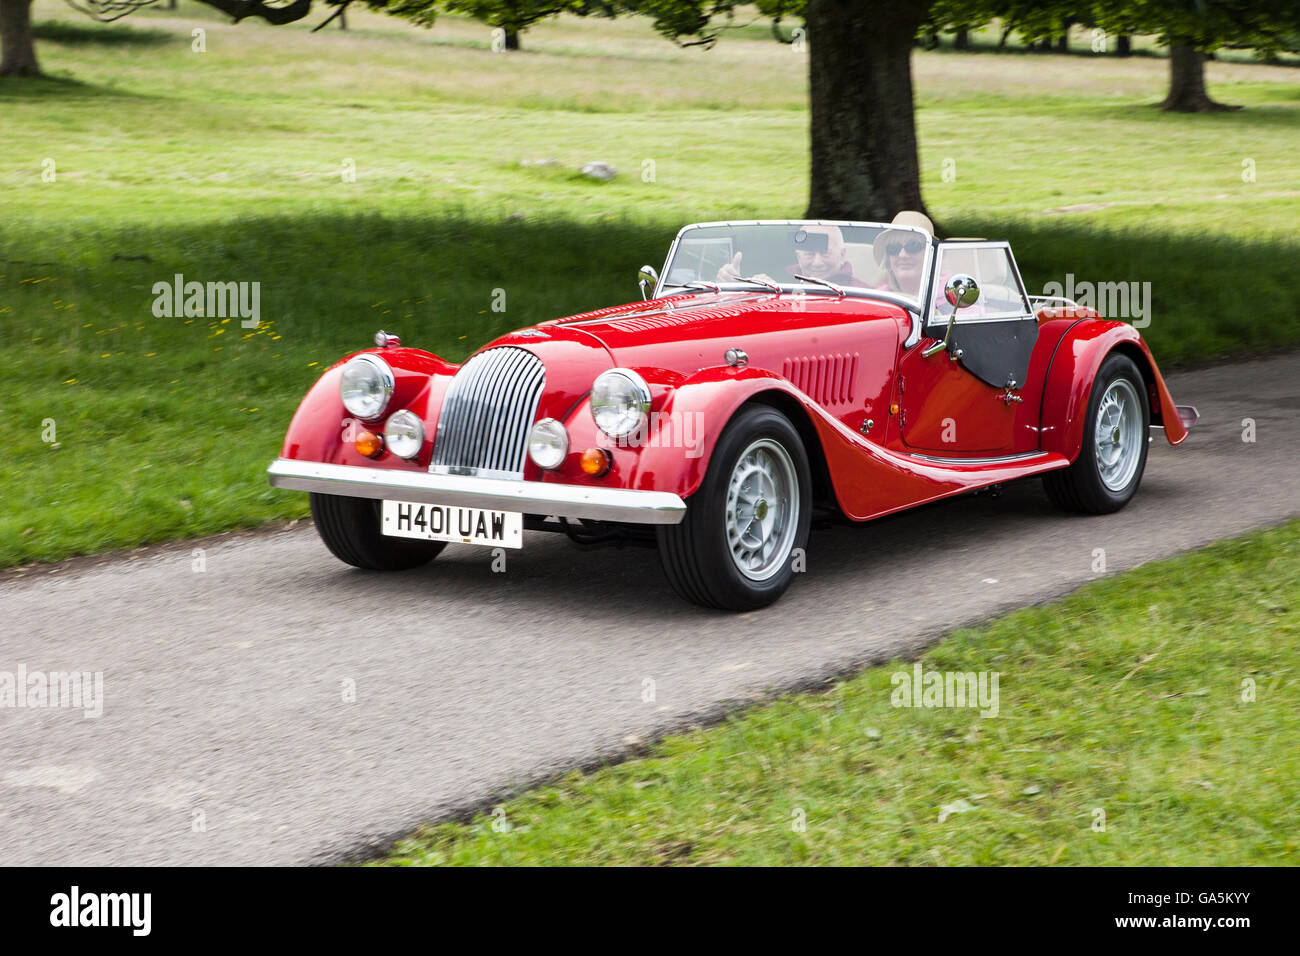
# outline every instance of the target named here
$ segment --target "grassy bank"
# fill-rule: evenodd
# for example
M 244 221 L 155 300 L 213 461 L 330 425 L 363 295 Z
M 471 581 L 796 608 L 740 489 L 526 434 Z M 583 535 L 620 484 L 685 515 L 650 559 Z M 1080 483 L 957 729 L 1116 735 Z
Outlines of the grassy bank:
M 50 79 L 0 82 L 7 148 L 0 160 L 0 355 L 11 374 L 2 396 L 11 429 L 0 469 L 0 567 L 303 515 L 304 496 L 269 490 L 262 476 L 299 398 L 321 369 L 384 327 L 454 360 L 506 328 L 634 298 L 637 266 L 661 262 L 672 234 L 687 220 L 801 214 L 806 190 L 806 63 L 752 29 L 708 51 L 677 49 L 640 21 L 563 20 L 528 31 L 525 54 L 494 56 L 480 24 L 446 17 L 430 32 L 376 15 L 351 16 L 348 33 L 224 23 L 207 7 L 142 12 L 114 25 L 74 21 L 61 4 L 39 0 L 40 49 Z M 1300 210 L 1300 160 L 1290 146 L 1300 107 L 1295 70 L 1239 63 L 1210 64 L 1215 95 L 1249 107 L 1237 113 L 1173 118 L 1150 108 L 1166 78 L 1161 60 L 944 53 L 916 54 L 924 184 L 931 210 L 951 234 L 1009 236 L 1032 291 L 1063 280 L 1151 282 L 1152 324 L 1146 331 L 1161 362 L 1201 361 L 1300 341 L 1300 313 L 1286 284 L 1300 263 L 1290 224 Z M 154 316 L 152 286 L 179 273 L 192 280 L 261 283 L 261 325 Z M 614 163 L 621 175 L 605 184 L 574 173 L 592 158 Z M 192 53 L 191 27 L 206 28 L 206 53 Z M 506 292 L 506 312 L 490 310 L 496 288 Z M 1248 158 L 1256 179 L 1241 179 Z
M 557 864 L 890 864 L 1216 866 L 1300 864 L 1300 807 L 1293 788 L 1300 766 L 1294 743 L 1300 724 L 1296 674 L 1300 634 L 1300 521 L 1088 585 L 1057 604 L 1025 609 L 984 627 L 956 632 L 921 658 L 923 672 L 998 672 L 998 714 L 984 719 L 973 708 L 894 707 L 895 673 L 915 673 L 907 661 L 869 669 L 824 693 L 793 696 L 739 714 L 719 726 L 675 736 L 654 747 L 651 755 L 533 790 L 472 821 L 430 826 L 397 845 L 383 862 L 396 865 Z

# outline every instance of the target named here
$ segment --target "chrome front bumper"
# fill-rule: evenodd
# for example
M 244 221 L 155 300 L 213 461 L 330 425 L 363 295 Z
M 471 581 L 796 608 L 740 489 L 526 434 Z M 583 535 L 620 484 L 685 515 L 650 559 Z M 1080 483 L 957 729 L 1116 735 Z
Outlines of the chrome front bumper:
M 502 479 L 371 468 L 284 459 L 276 459 L 268 469 L 270 484 L 276 487 L 343 496 L 410 501 L 551 516 L 644 524 L 678 524 L 685 515 L 686 503 L 674 493 Z

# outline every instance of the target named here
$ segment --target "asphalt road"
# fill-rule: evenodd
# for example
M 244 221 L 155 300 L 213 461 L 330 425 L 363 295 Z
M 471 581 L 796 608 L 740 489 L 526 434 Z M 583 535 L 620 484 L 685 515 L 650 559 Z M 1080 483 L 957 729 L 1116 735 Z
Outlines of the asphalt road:
M 1156 438 L 1139 496 L 1119 515 L 1084 518 L 1055 513 L 1036 480 L 1009 486 L 1001 497 L 970 496 L 866 525 L 813 532 L 806 573 L 772 609 L 738 616 L 701 611 L 674 598 L 650 550 L 582 552 L 557 537 L 535 532 L 496 574 L 488 551 L 453 545 L 427 568 L 390 576 L 357 572 L 334 561 L 308 525 L 275 533 L 215 539 L 92 563 L 0 575 L 0 670 L 103 672 L 102 717 L 70 709 L 0 708 L 0 861 L 6 864 L 295 864 L 332 862 L 377 846 L 427 820 L 485 804 L 503 792 L 627 750 L 629 738 L 650 739 L 777 690 L 812 686 L 850 668 L 915 652 L 947 631 L 1026 604 L 1047 601 L 1097 577 L 1095 549 L 1102 548 L 1108 574 L 1300 514 L 1300 354 L 1172 375 L 1174 399 L 1199 406 L 1203 420 L 1179 450 Z M 1255 421 L 1256 442 L 1242 441 L 1246 418 Z M 643 700 L 646 678 L 654 682 L 654 701 Z

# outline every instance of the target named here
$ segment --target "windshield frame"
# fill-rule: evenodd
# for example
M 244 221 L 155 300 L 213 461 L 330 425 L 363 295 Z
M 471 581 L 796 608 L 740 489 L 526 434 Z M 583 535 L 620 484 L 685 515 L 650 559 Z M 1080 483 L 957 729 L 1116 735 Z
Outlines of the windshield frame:
M 925 309 L 933 281 L 933 271 L 937 256 L 937 241 L 923 230 L 915 227 L 878 222 L 813 219 L 762 219 L 713 221 L 688 224 L 678 231 L 666 255 L 654 293 L 654 298 L 663 297 L 669 290 L 700 291 L 696 288 L 667 283 L 667 276 L 681 241 L 695 230 L 707 228 L 730 228 L 760 226 L 804 226 L 813 225 L 846 227 L 867 227 L 914 232 L 927 241 L 926 258 L 920 292 L 915 300 L 901 293 L 891 291 L 848 286 L 842 287 L 845 297 L 875 299 L 900 306 L 919 318 L 927 314 Z M 816 294 L 837 297 L 834 291 L 819 284 L 797 281 L 785 282 L 778 278 L 774 280 L 784 293 Z M 751 291 L 760 287 L 751 282 L 732 282 L 708 280 L 710 285 L 714 285 L 724 292 L 738 292 Z

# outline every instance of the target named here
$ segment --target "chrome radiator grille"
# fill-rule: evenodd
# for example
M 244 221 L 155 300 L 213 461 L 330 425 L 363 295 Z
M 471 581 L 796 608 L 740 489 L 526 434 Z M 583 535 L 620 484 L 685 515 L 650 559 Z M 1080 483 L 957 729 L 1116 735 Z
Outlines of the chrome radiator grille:
M 528 351 L 512 347 L 498 347 L 482 352 L 465 363 L 451 382 L 443 403 L 435 435 L 431 472 L 518 479 L 522 477 L 528 436 L 543 388 L 545 376 L 543 363 Z

